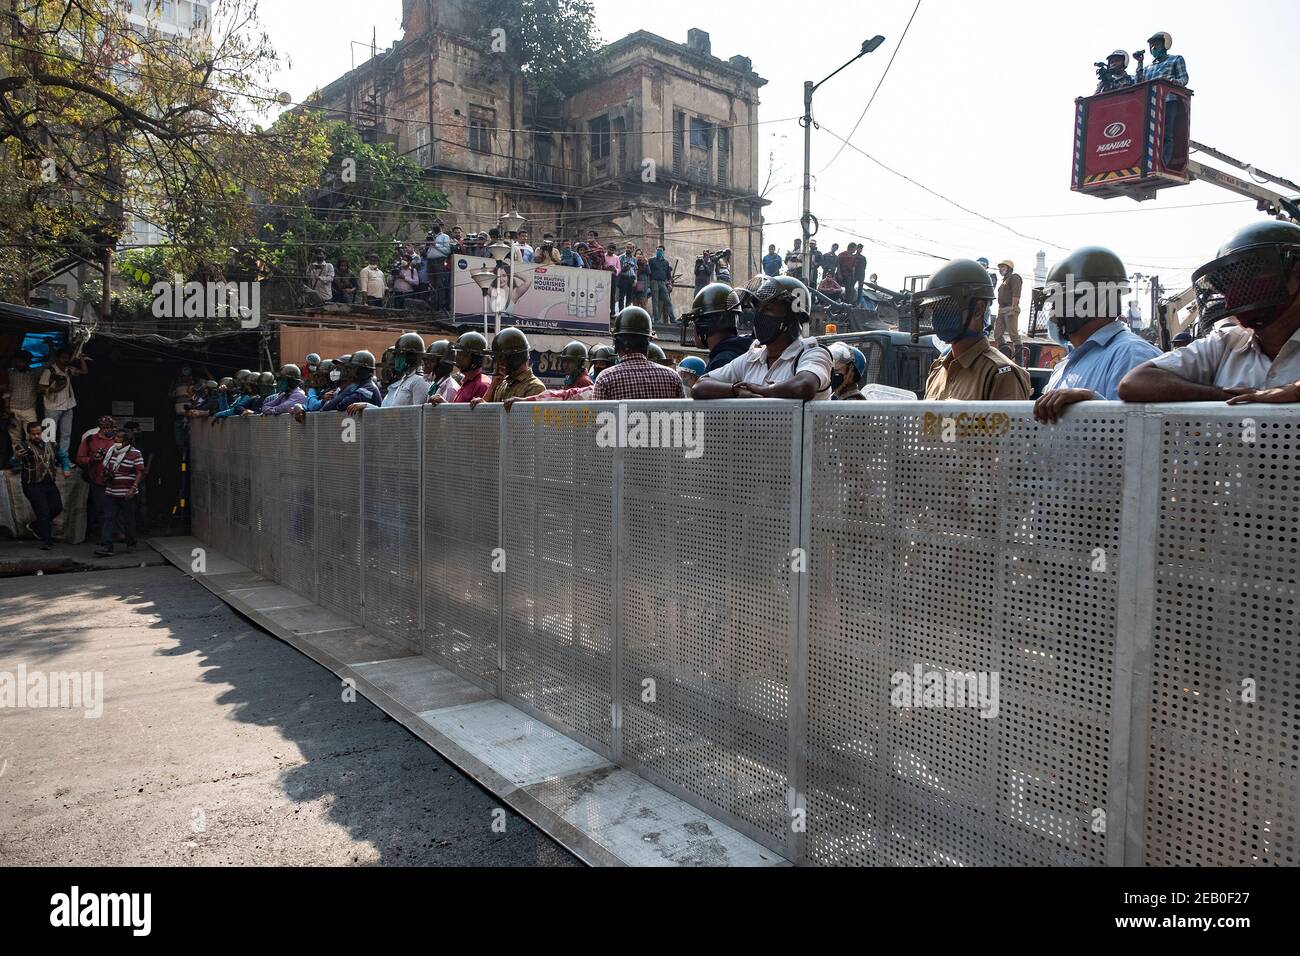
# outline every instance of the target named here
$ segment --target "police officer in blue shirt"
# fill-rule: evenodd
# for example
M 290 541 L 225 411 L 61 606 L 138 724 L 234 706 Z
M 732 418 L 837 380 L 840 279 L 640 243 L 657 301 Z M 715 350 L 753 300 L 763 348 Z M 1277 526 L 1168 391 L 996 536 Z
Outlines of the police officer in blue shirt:
M 1048 333 L 1053 340 L 1067 348 L 1067 354 L 1057 365 L 1033 412 L 1040 422 L 1051 424 L 1059 420 L 1069 405 L 1090 400 L 1117 401 L 1119 384 L 1128 372 L 1160 354 L 1156 346 L 1131 332 L 1124 320 L 1124 303 L 1129 289 L 1125 265 L 1113 251 L 1102 247 L 1085 247 L 1075 250 L 1051 269 L 1046 280 Z

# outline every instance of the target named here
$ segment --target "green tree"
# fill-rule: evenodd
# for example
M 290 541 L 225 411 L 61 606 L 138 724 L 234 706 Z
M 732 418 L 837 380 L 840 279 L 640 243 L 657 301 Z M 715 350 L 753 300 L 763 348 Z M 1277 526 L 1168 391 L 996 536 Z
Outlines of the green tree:
M 594 26 L 594 7 L 591 0 L 502 0 L 486 7 L 485 22 L 501 29 L 503 34 L 488 33 L 484 48 L 489 52 L 503 52 L 508 62 L 518 67 L 525 81 L 543 95 L 552 95 L 570 89 L 588 72 L 600 48 L 600 42 Z M 493 50 L 493 42 L 504 41 L 504 51 Z
M 128 215 L 158 224 L 171 239 L 174 269 L 194 279 L 229 268 L 230 251 L 256 229 L 254 196 L 271 203 L 296 194 L 316 180 L 329 149 L 320 120 L 312 114 L 290 115 L 265 128 L 261 124 L 278 103 L 279 93 L 266 86 L 280 59 L 258 22 L 256 0 L 223 0 L 212 20 L 176 37 L 139 29 L 128 20 L 126 0 L 0 0 L 0 206 L 0 295 L 24 298 L 31 287 L 79 262 L 97 262 L 120 242 Z M 158 11 L 162 0 L 134 0 Z
M 323 247 L 331 261 L 347 258 L 356 272 L 371 254 L 379 254 L 381 265 L 387 269 L 399 244 L 427 231 L 447 206 L 446 195 L 427 182 L 419 165 L 398 154 L 391 144 L 367 144 L 355 129 L 340 121 L 329 121 L 324 128 L 330 156 L 322 166 L 316 185 L 303 191 L 292 201 L 269 207 L 260 236 L 245 246 L 262 265 L 266 275 L 291 280 L 297 293 L 313 248 Z

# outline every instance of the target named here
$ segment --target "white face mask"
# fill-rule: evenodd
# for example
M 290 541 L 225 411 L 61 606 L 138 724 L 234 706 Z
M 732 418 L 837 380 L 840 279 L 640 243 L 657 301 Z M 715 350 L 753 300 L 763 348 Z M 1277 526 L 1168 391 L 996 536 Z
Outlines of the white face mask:
M 331 370 L 329 378 L 331 382 L 336 382 L 340 381 L 341 377 L 341 372 L 338 370 Z

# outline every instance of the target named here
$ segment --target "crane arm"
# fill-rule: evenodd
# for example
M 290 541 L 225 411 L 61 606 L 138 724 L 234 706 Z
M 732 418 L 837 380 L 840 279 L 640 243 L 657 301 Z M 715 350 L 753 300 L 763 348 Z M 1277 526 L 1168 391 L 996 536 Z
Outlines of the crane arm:
M 1207 182 L 1251 199 L 1255 199 L 1260 210 L 1275 215 L 1283 215 L 1294 221 L 1300 222 L 1300 206 L 1295 199 L 1260 184 L 1246 180 L 1195 160 L 1188 160 L 1187 168 L 1193 179 Z

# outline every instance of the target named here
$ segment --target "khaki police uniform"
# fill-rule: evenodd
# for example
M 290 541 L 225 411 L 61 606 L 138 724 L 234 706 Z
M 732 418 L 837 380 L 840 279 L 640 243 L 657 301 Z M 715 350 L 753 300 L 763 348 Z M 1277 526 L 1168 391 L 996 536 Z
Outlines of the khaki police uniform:
M 933 363 L 927 381 L 925 399 L 929 401 L 944 400 L 973 401 L 1017 401 L 1028 400 L 1031 394 L 1031 382 L 1027 372 L 994 347 L 987 338 L 981 338 L 970 348 L 959 356 L 951 350 Z
M 993 327 L 993 338 L 999 349 L 1004 347 L 1005 340 L 1009 335 L 1014 356 L 1020 356 L 1021 342 L 1019 327 L 1019 320 L 1021 312 L 1022 276 L 1013 272 L 1001 282 L 998 288 L 998 310 Z
M 485 401 L 500 403 L 512 398 L 527 398 L 547 390 L 544 383 L 534 375 L 529 367 L 525 365 L 526 374 L 518 378 L 514 378 L 498 381 L 496 387 L 490 395 L 486 397 Z

